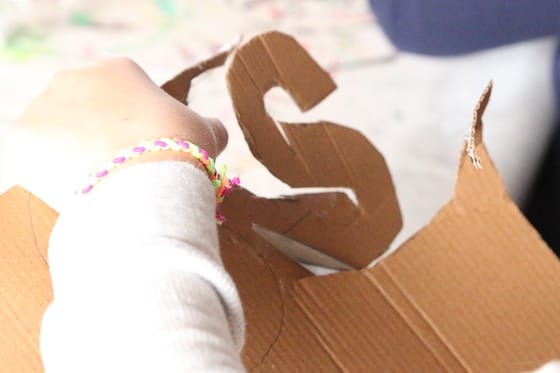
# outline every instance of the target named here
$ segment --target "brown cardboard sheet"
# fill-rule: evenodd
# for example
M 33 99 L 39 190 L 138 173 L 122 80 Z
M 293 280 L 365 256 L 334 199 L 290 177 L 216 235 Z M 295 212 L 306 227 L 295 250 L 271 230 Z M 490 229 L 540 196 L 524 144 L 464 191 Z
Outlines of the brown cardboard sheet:
M 466 148 L 461 158 L 454 198 L 435 217 L 431 223 L 372 269 L 347 272 L 327 277 L 304 279 L 296 284 L 297 301 L 309 316 L 327 349 L 340 357 L 349 371 L 384 371 L 389 367 L 402 371 L 419 366 L 427 367 L 414 371 L 485 372 L 516 372 L 532 369 L 560 355 L 560 265 L 557 259 L 509 198 L 482 141 L 482 115 L 491 91 L 489 86 L 475 112 L 472 135 Z M 482 168 L 476 166 L 478 160 Z
M 46 256 L 49 236 L 56 213 L 39 200 L 21 188 L 16 187 L 0 196 L 0 372 L 42 372 L 42 364 L 38 352 L 38 342 L 39 330 L 42 314 L 52 298 L 52 293 Z
M 228 221 L 219 229 L 222 257 L 240 292 L 247 322 L 247 340 L 242 356 L 248 370 L 294 372 L 327 371 L 369 372 L 514 372 L 532 369 L 560 355 L 560 263 L 510 200 L 483 144 L 481 118 L 492 88 L 488 87 L 474 113 L 471 135 L 461 156 L 455 195 L 426 226 L 373 268 L 348 271 L 318 278 L 268 244 L 253 229 L 253 223 L 283 234 L 353 265 L 363 267 L 367 261 L 379 255 L 400 228 L 400 215 L 388 170 L 380 154 L 359 133 L 328 122 L 316 124 L 282 124 L 288 143 L 264 110 L 262 95 L 275 84 L 286 88 L 303 110 L 317 103 L 334 88 L 332 82 L 293 39 L 280 33 L 269 33 L 254 38 L 236 51 L 229 67 L 229 82 L 234 106 L 252 151 L 273 173 L 293 186 L 348 186 L 358 195 L 359 207 L 340 192 L 267 200 L 240 188 L 226 198 L 223 208 Z M 41 315 L 52 296 L 46 258 L 47 240 L 57 214 L 19 186 L 0 196 L 0 371 L 41 372 L 37 334 Z M 188 89 L 178 89 L 175 97 L 185 102 Z M 384 238 L 368 243 L 377 234 Z

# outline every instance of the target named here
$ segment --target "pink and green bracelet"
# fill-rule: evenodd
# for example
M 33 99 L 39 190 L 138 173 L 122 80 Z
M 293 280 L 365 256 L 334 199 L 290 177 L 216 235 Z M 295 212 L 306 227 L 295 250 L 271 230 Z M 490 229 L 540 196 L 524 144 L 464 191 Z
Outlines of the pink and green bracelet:
M 217 171 L 214 159 L 203 149 L 188 141 L 174 138 L 160 138 L 153 141 L 144 141 L 135 146 L 120 152 L 115 158 L 104 167 L 90 174 L 88 182 L 85 187 L 79 190 L 79 193 L 86 194 L 90 192 L 97 183 L 98 183 L 112 171 L 124 163 L 128 160 L 136 158 L 145 153 L 165 150 L 180 151 L 188 154 L 199 161 L 203 165 L 214 188 L 217 203 L 216 210 L 216 220 L 220 225 L 225 219 L 219 210 L 219 205 L 234 186 L 239 185 L 240 181 L 237 177 L 229 179 L 225 176 L 226 172 L 226 165 L 222 166 L 219 172 Z

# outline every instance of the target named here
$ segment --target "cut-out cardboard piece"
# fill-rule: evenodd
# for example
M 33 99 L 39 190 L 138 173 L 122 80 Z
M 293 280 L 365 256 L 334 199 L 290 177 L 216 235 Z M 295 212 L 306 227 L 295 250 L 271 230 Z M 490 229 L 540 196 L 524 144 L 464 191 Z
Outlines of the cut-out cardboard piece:
M 292 37 L 278 32 L 270 32 L 255 37 L 235 51 L 227 74 L 229 90 L 238 120 L 253 155 L 277 177 L 292 187 L 349 187 L 355 192 L 358 202 L 357 206 L 344 194 L 338 192 L 296 195 L 277 199 L 264 199 L 239 191 L 240 196 L 230 196 L 224 210 L 239 232 L 241 225 L 250 226 L 255 224 L 293 239 L 354 267 L 365 267 L 386 250 L 402 226 L 400 211 L 391 177 L 383 157 L 360 132 L 326 121 L 315 123 L 279 123 L 287 142 L 274 121 L 266 112 L 263 97 L 268 90 L 276 86 L 284 88 L 304 112 L 316 105 L 335 89 L 335 84 L 329 76 Z

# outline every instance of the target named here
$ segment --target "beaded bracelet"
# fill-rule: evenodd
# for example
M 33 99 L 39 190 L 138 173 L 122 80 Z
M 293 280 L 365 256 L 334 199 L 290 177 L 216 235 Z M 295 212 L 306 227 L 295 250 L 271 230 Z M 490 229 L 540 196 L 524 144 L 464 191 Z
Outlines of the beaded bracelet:
M 219 172 L 217 171 L 214 159 L 203 149 L 188 141 L 174 138 L 160 138 L 153 141 L 144 141 L 137 145 L 120 152 L 112 161 L 102 168 L 97 171 L 90 174 L 88 182 L 85 187 L 77 192 L 81 194 L 86 194 L 90 192 L 96 184 L 100 182 L 105 177 L 113 170 L 121 165 L 128 160 L 136 158 L 145 153 L 165 150 L 180 151 L 188 154 L 199 161 L 204 167 L 215 190 L 216 202 L 216 219 L 219 225 L 225 220 L 224 216 L 219 212 L 219 205 L 234 186 L 239 185 L 240 181 L 238 177 L 229 179 L 225 176 L 226 172 L 226 165 L 222 166 Z

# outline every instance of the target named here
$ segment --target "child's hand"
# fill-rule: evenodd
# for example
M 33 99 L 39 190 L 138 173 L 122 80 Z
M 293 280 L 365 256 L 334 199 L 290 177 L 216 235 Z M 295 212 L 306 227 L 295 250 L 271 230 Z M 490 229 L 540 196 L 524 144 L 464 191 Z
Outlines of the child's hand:
M 85 181 L 90 170 L 101 166 L 120 150 L 133 146 L 143 140 L 150 140 L 162 137 L 177 137 L 188 140 L 207 150 L 212 157 L 218 156 L 227 143 L 227 134 L 220 121 L 203 118 L 168 95 L 152 82 L 140 67 L 128 59 L 120 58 L 106 61 L 92 67 L 62 72 L 54 77 L 44 93 L 32 102 L 8 134 L 5 145 L 3 182 L 7 185 L 20 184 L 59 211 L 67 198 Z M 166 151 L 142 156 L 135 161 L 148 161 L 164 159 L 178 159 L 196 163 L 186 154 Z

